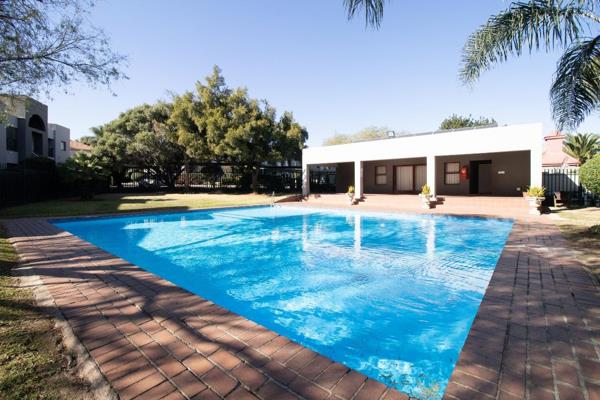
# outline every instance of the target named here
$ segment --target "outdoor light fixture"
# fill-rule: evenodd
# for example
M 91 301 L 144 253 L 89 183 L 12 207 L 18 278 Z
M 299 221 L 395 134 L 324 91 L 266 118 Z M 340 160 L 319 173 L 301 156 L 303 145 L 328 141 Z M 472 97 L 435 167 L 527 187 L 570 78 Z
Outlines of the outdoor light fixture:
M 391 130 L 386 132 L 388 137 L 388 138 L 392 138 L 395 137 L 395 131 Z

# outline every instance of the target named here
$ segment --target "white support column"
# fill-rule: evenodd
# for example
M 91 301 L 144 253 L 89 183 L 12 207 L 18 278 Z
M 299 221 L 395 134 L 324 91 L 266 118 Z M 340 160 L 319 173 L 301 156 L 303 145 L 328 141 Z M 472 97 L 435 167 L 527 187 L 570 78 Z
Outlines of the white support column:
M 530 154 L 530 186 L 533 187 L 535 186 L 540 187 L 542 186 L 542 150 L 540 145 L 540 149 L 531 149 Z M 522 188 L 522 190 L 526 190 L 526 188 Z
M 309 165 L 303 162 L 302 165 L 302 192 L 303 196 L 308 196 L 310 192 L 310 176 Z
M 428 155 L 426 163 L 427 175 L 427 183 L 430 188 L 431 193 L 434 197 L 437 194 L 436 189 L 436 170 L 435 155 Z
M 355 192 L 355 199 L 358 200 L 362 199 L 364 193 L 363 192 L 363 179 L 362 166 L 363 162 L 361 161 L 355 161 L 354 164 L 354 178 L 355 184 L 354 182 Z

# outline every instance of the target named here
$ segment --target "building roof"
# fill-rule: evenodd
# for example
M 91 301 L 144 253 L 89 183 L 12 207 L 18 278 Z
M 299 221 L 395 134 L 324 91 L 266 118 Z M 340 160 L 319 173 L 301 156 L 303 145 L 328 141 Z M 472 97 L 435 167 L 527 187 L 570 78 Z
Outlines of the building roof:
M 92 149 L 92 147 L 90 146 L 75 140 L 70 140 L 70 149 L 73 151 L 91 151 Z
M 556 131 L 549 135 L 544 137 L 544 148 L 542 156 L 542 163 L 543 167 L 552 167 L 575 166 L 579 166 L 579 161 L 563 152 L 563 142 L 566 136 L 560 132 Z

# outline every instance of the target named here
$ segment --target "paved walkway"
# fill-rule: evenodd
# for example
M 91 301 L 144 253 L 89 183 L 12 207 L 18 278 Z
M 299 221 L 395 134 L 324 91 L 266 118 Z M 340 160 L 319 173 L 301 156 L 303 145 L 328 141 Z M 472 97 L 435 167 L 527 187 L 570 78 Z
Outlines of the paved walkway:
M 408 399 L 404 395 L 307 349 L 248 320 L 173 285 L 40 220 L 14 220 L 5 223 L 12 241 L 30 272 L 39 275 L 61 311 L 96 362 L 106 379 L 122 399 L 216 399 L 220 398 L 237 399 Z M 529 219 L 516 222 L 500 259 L 445 394 L 446 399 L 574 399 L 600 400 L 600 291 L 594 279 L 577 263 L 563 238 L 554 226 Z
M 358 210 L 366 209 L 387 212 L 402 212 L 436 214 L 472 215 L 491 216 L 513 218 L 529 218 L 529 207 L 527 201 L 522 197 L 470 196 L 440 196 L 440 203 L 433 209 L 423 209 L 422 200 L 415 194 L 366 194 L 365 199 L 356 205 L 350 206 L 348 198 L 344 192 L 334 194 L 311 194 L 307 199 L 295 205 L 341 208 L 350 208 Z

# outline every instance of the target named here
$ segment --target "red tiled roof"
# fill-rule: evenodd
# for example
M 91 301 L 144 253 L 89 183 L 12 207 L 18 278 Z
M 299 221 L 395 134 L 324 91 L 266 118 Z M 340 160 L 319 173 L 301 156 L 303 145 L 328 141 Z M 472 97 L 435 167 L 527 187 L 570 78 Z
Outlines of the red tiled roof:
M 73 151 L 91 151 L 92 149 L 92 147 L 90 146 L 75 140 L 70 140 L 70 149 Z
M 549 135 L 544 137 L 545 143 L 542 158 L 542 163 L 543 167 L 579 166 L 579 161 L 563 152 L 563 142 L 566 136 L 557 131 Z

